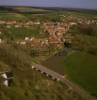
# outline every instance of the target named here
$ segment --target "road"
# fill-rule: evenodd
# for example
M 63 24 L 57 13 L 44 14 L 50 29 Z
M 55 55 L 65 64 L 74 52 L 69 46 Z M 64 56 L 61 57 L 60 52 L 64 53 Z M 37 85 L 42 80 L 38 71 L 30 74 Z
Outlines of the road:
M 51 78 L 52 79 L 63 82 L 66 86 L 67 85 L 70 90 L 74 91 L 78 94 L 84 99 L 82 100 L 97 100 L 97 99 L 93 97 L 87 92 L 82 88 L 80 87 L 76 84 L 68 80 L 67 78 L 63 77 L 64 76 L 60 74 L 50 69 L 49 69 L 46 67 L 42 65 L 38 64 L 33 64 L 32 69 L 39 71 L 43 74 L 47 75 L 46 76 Z

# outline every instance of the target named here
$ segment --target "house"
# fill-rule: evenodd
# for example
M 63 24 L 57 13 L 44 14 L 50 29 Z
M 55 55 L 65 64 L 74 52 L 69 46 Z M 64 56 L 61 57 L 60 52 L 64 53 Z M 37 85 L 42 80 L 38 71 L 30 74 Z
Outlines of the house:
M 22 45 L 26 45 L 26 42 L 25 41 L 21 41 L 20 44 Z
M 25 37 L 25 41 L 28 41 L 29 39 L 29 37 Z

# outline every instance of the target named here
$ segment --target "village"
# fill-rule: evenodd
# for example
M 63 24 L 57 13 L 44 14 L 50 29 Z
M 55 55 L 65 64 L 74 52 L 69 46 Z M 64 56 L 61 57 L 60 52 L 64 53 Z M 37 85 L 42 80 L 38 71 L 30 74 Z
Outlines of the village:
M 63 18 L 66 16 L 63 16 L 62 22 L 57 22 L 47 21 L 49 20 L 45 21 L 41 21 L 43 22 L 37 21 L 30 21 L 32 20 L 28 21 L 21 22 L 14 20 L 9 21 L 11 20 L 4 21 L 6 20 L 0 20 L 0 26 L 5 25 L 3 26 L 9 29 L 11 29 L 11 27 L 13 27 L 17 29 L 26 28 L 30 28 L 28 27 L 32 28 L 36 26 L 37 28 L 37 26 L 40 27 L 43 33 L 47 34 L 47 36 L 43 38 L 37 38 L 33 36 L 34 37 L 29 36 L 24 38 L 25 39 L 20 39 L 15 42 L 18 44 L 24 46 L 29 45 L 27 46 L 34 47 L 43 47 L 47 46 L 48 47 L 50 45 L 57 48 L 63 48 L 64 46 L 64 42 L 72 43 L 71 42 L 72 36 L 68 36 L 68 34 L 66 34 L 72 26 L 79 24 L 87 24 L 85 25 L 93 24 L 97 24 L 97 20 L 84 20 L 80 18 L 77 18 L 73 16 L 70 16 L 66 18 Z M 4 41 L 4 39 L 3 41 L 1 37 L 0 39 L 0 43 L 3 43 Z M 0 33 L 1 36 L 3 34 L 1 30 Z M 38 34 L 42 34 L 41 32 Z

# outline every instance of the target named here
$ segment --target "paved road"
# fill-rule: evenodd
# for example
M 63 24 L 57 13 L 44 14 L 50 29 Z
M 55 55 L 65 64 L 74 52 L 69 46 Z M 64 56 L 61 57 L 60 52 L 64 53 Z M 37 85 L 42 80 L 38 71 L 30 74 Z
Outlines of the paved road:
M 84 90 L 85 89 L 80 88 L 77 84 L 73 83 L 64 77 L 60 74 L 56 72 L 51 70 L 52 69 L 49 69 L 44 66 L 38 64 L 34 64 L 32 67 L 32 69 L 37 70 L 49 77 L 53 78 L 51 79 L 56 79 L 57 81 L 61 81 L 68 86 L 69 89 L 76 92 L 82 97 L 83 97 L 83 100 L 97 100 L 97 99 L 93 97 L 90 95 L 89 94 L 89 93 Z

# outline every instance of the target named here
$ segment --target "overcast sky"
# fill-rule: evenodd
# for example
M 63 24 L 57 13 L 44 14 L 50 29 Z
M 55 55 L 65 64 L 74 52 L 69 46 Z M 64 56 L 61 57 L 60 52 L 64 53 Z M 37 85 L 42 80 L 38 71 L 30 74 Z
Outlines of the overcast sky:
M 73 8 L 71 7 L 78 8 L 86 8 L 93 9 L 97 9 L 97 0 L 0 0 L 0 5 L 23 5 L 38 6 L 44 6 L 57 7 L 55 6 L 60 7 L 70 7 Z

